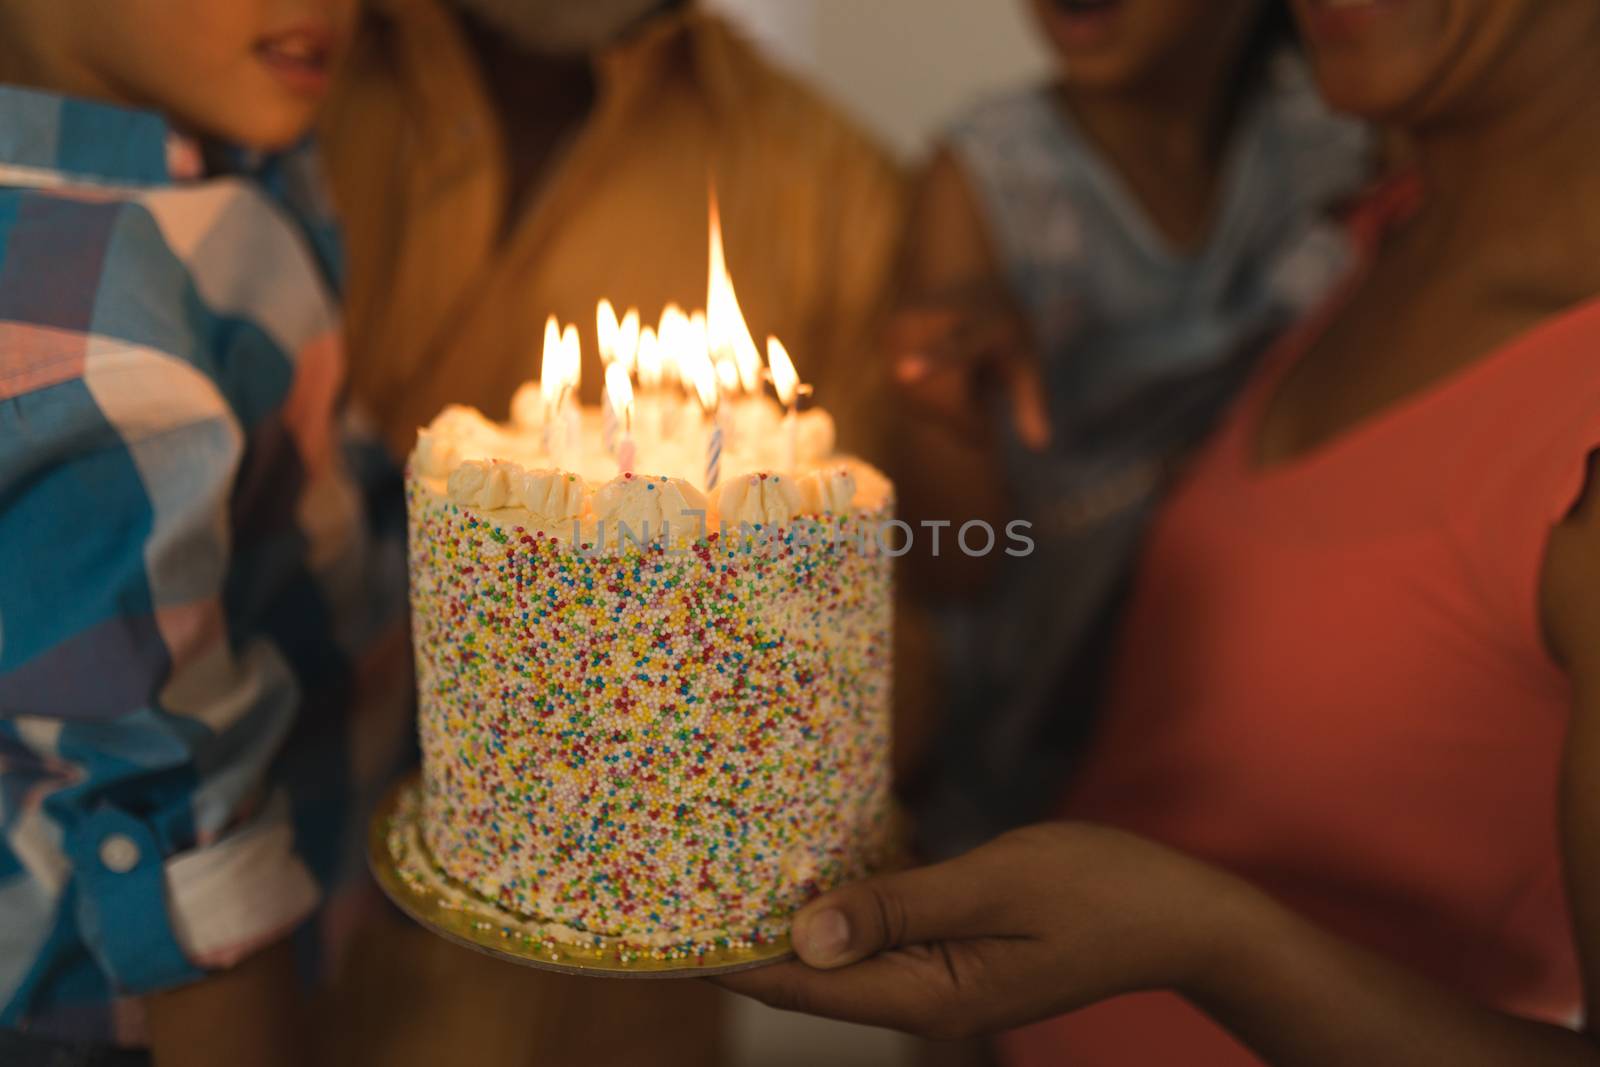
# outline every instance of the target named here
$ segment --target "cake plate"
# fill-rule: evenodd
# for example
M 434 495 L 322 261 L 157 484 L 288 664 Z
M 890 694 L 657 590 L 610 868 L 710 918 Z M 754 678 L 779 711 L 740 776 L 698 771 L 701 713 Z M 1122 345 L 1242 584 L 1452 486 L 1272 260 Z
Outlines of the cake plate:
M 622 978 L 674 978 L 705 977 L 762 967 L 794 956 L 787 935 L 770 943 L 711 946 L 699 954 L 665 955 L 617 939 L 595 936 L 582 945 L 553 937 L 558 930 L 569 940 L 572 932 L 509 912 L 441 872 L 424 843 L 420 830 L 421 795 L 419 779 L 414 776 L 394 788 L 377 808 L 368 831 L 368 862 L 376 880 L 392 902 L 420 925 L 459 945 L 521 965 L 577 975 Z

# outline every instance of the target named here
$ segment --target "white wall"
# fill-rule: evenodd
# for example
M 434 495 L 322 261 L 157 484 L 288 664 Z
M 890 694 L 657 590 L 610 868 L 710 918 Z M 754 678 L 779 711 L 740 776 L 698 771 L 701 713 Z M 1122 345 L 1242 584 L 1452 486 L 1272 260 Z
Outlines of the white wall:
M 1032 27 L 1025 0 L 706 0 L 742 23 L 783 61 L 805 73 L 902 152 L 915 155 L 925 147 L 929 136 L 975 97 L 989 90 L 1035 80 L 1049 69 L 1049 58 Z

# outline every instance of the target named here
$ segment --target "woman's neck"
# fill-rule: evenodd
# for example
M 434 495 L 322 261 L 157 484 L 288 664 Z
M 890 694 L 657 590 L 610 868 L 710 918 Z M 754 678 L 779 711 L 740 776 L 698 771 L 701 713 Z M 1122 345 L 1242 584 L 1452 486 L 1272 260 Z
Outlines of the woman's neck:
M 1567 47 L 1560 63 L 1540 64 L 1520 92 L 1507 92 L 1502 106 L 1474 114 L 1457 123 L 1439 122 L 1414 131 L 1414 149 L 1427 189 L 1427 204 L 1414 226 L 1425 243 L 1461 262 L 1472 262 L 1501 277 L 1563 276 L 1592 293 L 1600 276 L 1600 73 L 1600 28 L 1596 26 L 1587 46 Z
M 1179 249 L 1192 249 L 1203 243 L 1212 222 L 1234 102 L 1224 78 L 1217 77 L 1180 90 L 1175 87 L 1153 87 L 1147 92 L 1085 92 L 1066 83 L 1059 92 L 1060 100 L 1082 132 L 1123 179 L 1157 229 Z

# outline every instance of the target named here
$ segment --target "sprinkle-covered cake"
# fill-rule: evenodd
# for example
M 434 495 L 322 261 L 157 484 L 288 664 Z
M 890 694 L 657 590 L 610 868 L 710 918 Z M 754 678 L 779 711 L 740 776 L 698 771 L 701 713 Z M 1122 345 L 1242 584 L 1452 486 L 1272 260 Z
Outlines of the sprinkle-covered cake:
M 462 890 L 560 941 L 675 960 L 720 947 L 768 944 L 785 933 L 792 913 L 813 895 L 878 865 L 887 842 L 891 582 L 881 525 L 892 516 L 892 486 L 865 462 L 834 455 L 831 420 L 820 410 L 797 413 L 755 393 L 702 388 L 698 401 L 653 379 L 639 394 L 608 376 L 607 412 L 575 408 L 558 358 L 512 405 L 512 422 L 495 424 L 471 409 L 450 408 L 421 433 L 407 470 L 413 615 L 423 757 L 421 835 L 435 868 Z

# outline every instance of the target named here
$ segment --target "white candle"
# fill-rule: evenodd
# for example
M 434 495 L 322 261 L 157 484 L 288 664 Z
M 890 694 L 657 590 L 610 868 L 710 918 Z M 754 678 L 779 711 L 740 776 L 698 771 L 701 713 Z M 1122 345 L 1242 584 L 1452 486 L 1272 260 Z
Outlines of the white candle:
M 638 349 L 641 338 L 641 318 L 637 309 L 630 308 L 622 319 L 616 337 L 614 358 L 624 366 L 630 374 L 635 372 Z
M 601 401 L 602 435 L 602 446 L 608 454 L 616 455 L 617 437 L 617 421 L 611 384 L 612 368 L 620 368 L 620 364 L 612 363 L 605 367 L 606 378 Z
M 558 469 L 569 469 L 578 450 L 581 421 L 577 395 L 581 380 L 581 346 L 576 327 L 569 324 L 562 333 L 561 345 L 564 380 L 557 405 L 561 426 L 557 436 L 560 444 L 559 458 L 552 453 L 554 466 Z
M 634 398 L 627 369 L 619 362 L 614 362 L 606 368 L 606 409 L 611 415 L 614 424 L 621 429 L 616 451 L 619 473 L 627 474 L 633 471 L 636 453 L 633 435 L 633 420 Z
M 596 330 L 597 350 L 602 364 L 607 364 L 616 358 L 617 343 L 621 328 L 614 307 L 608 299 L 601 299 L 597 305 L 596 320 Z
M 647 326 L 642 328 L 639 340 L 636 363 L 639 383 L 636 400 L 639 434 L 649 442 L 655 442 L 662 436 L 660 391 L 663 379 L 663 365 L 661 348 L 657 334 L 653 328 Z
M 614 307 L 608 299 L 601 299 L 597 305 L 596 322 L 597 349 L 603 372 L 601 406 L 602 430 L 602 445 L 607 454 L 615 454 L 616 440 L 616 420 L 609 393 L 610 383 L 609 367 L 617 360 L 619 336 L 621 328 Z
M 720 398 L 715 370 L 705 349 L 689 351 L 684 369 L 692 379 L 702 410 L 711 423 L 706 453 L 705 487 L 708 492 L 715 488 L 720 480 L 721 459 L 724 446 L 724 430 L 719 402 Z
M 798 440 L 797 405 L 802 386 L 792 361 L 782 343 L 775 337 L 768 337 L 768 364 L 774 387 L 785 410 L 782 433 L 784 452 L 785 470 L 792 472 L 797 464 Z
M 556 317 L 552 315 L 547 319 L 540 371 L 540 393 L 543 410 L 541 438 L 544 452 L 550 453 L 553 427 L 559 411 L 559 399 L 566 378 L 560 326 Z
M 658 432 L 664 438 L 676 431 L 681 409 L 685 406 L 685 399 L 681 391 L 687 384 L 687 377 L 682 368 L 683 354 L 688 344 L 689 319 L 677 304 L 668 304 L 662 313 L 657 333 L 662 369 L 662 380 L 666 391 L 658 405 Z

